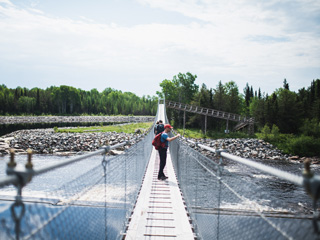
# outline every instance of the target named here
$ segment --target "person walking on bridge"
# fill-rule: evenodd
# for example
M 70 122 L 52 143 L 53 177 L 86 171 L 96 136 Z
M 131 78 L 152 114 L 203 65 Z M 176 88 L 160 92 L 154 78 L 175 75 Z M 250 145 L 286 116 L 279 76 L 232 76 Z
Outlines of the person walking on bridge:
M 170 124 L 166 124 L 165 126 L 164 124 L 164 131 L 161 135 L 161 142 L 166 144 L 165 145 L 165 146 L 159 148 L 160 163 L 158 175 L 158 180 L 164 180 L 168 178 L 164 173 L 163 171 L 166 164 L 167 155 L 168 143 L 169 142 L 174 140 L 179 137 L 180 137 L 180 133 L 175 136 L 170 138 L 168 137 L 168 133 L 171 132 L 172 128 L 173 128 Z
M 156 136 L 157 134 L 157 126 L 158 128 L 159 121 L 157 121 L 154 127 L 154 132 Z
M 164 125 L 162 120 L 160 120 L 159 119 L 158 124 L 156 128 L 156 132 L 155 135 L 156 135 L 164 131 Z

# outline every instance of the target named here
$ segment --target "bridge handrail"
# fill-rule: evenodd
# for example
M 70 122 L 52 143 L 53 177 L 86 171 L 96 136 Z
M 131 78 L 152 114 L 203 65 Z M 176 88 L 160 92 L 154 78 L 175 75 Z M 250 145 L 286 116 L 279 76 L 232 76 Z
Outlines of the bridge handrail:
M 2 179 L 0 179 L 0 188 L 11 184 L 15 185 L 20 184 L 23 186 L 30 181 L 32 177 L 36 176 L 57 168 L 63 167 L 72 163 L 85 159 L 92 157 L 96 155 L 103 154 L 109 152 L 109 151 L 126 145 L 130 143 L 130 141 L 126 141 L 124 142 L 110 146 L 104 146 L 100 149 L 91 153 L 86 154 L 72 158 L 68 160 L 48 166 L 35 170 L 31 168 L 23 168 L 22 166 L 12 167 L 8 167 L 7 172 L 8 176 Z
M 202 148 L 211 152 L 219 154 L 223 157 L 230 160 L 252 167 L 269 174 L 277 177 L 281 179 L 286 180 L 290 182 L 300 186 L 304 186 L 304 178 L 300 176 L 283 171 L 269 166 L 246 159 L 227 153 L 224 149 L 215 149 L 195 142 L 190 140 L 186 141 Z
M 234 120 L 238 122 L 247 122 L 250 120 L 238 114 L 226 112 L 224 111 L 213 109 L 202 107 L 192 105 L 181 103 L 175 102 L 170 100 L 166 100 L 168 107 L 177 107 L 182 110 L 183 109 L 188 111 L 191 112 L 199 113 L 199 114 L 211 115 L 221 116 L 227 118 L 231 120 Z M 186 109 L 189 108 L 188 110 Z M 200 109 L 197 108 L 202 108 Z

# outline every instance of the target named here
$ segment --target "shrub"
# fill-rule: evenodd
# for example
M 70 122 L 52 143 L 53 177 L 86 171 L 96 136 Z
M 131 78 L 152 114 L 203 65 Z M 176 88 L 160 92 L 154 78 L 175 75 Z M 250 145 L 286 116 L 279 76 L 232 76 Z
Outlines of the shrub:
M 300 130 L 301 131 L 303 135 L 307 136 L 320 137 L 320 123 L 318 119 L 314 118 L 310 120 L 308 119 L 305 120 Z
M 271 130 L 271 134 L 275 135 L 274 136 L 274 137 L 278 137 L 280 132 L 279 128 L 274 124 L 273 125 Z
M 263 139 L 267 140 L 268 138 L 268 136 L 271 132 L 270 127 L 266 124 L 261 130 L 262 136 L 263 134 Z
M 304 135 L 299 137 L 290 139 L 288 142 L 287 147 L 288 145 L 288 150 L 293 154 L 301 156 L 311 157 L 316 156 L 320 156 L 320 139 L 308 136 L 304 136 Z

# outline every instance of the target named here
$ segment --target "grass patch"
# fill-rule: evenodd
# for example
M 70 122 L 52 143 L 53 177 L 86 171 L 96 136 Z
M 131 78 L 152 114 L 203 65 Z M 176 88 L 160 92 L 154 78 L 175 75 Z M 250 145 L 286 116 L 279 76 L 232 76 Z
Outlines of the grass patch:
M 201 139 L 199 138 L 204 138 L 204 134 L 200 131 L 202 130 L 196 129 L 185 129 L 185 132 L 184 137 L 190 138 Z M 180 129 L 178 128 L 174 130 L 179 133 L 182 137 L 184 131 L 182 130 L 184 129 Z
M 128 133 L 136 133 L 134 132 L 138 129 L 142 129 L 147 130 L 153 125 L 153 122 L 145 122 L 143 123 L 136 123 L 121 125 L 114 125 L 102 126 L 82 127 L 67 129 L 62 129 L 54 128 L 55 132 L 60 132 L 77 133 L 96 132 L 116 132 L 121 133 L 119 132 Z
M 249 136 L 248 134 L 240 132 L 232 132 L 228 134 L 223 133 L 219 132 L 207 131 L 207 133 L 208 134 L 204 135 L 201 130 L 197 129 L 189 128 L 191 129 L 185 129 L 185 133 L 184 136 L 188 138 L 201 139 L 205 138 L 210 139 L 215 139 L 234 138 L 248 138 Z M 179 129 L 179 128 L 175 130 L 182 135 L 183 135 L 183 129 Z M 250 137 L 254 137 L 256 136 L 252 136 Z

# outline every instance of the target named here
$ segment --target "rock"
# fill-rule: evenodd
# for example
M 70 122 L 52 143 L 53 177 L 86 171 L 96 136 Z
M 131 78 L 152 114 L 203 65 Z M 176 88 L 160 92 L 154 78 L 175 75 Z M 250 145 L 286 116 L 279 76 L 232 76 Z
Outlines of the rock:
M 299 160 L 299 156 L 292 156 L 288 158 L 291 160 Z
M 2 139 L 4 139 L 4 142 L 9 143 L 13 140 L 14 140 L 14 137 L 7 137 Z
M 258 152 L 254 150 L 252 152 L 251 150 L 251 154 L 253 157 L 257 157 L 258 156 Z
M 135 130 L 135 134 L 141 134 L 142 132 L 142 130 L 140 128 Z
M 59 152 L 55 155 L 64 156 L 69 156 L 74 155 L 77 153 L 75 152 Z
M 10 134 L 5 135 L 0 142 L 0 154 L 8 154 L 10 148 L 22 149 L 24 151 L 29 148 L 38 153 L 45 154 L 49 153 L 71 155 L 77 152 L 88 151 L 94 151 L 100 148 L 100 146 L 105 145 L 105 142 L 112 139 L 108 144 L 113 145 L 129 140 L 133 140 L 132 143 L 137 142 L 144 135 L 138 135 L 112 132 L 106 133 L 102 132 L 78 133 L 58 133 L 44 129 L 34 129 L 32 130 L 20 130 Z M 115 154 L 121 154 L 119 152 Z
M 115 150 L 111 150 L 109 151 L 110 155 L 119 155 L 124 153 L 124 151 Z
M 8 143 L 0 142 L 0 148 L 9 149 L 10 147 Z
M 132 116 L 128 117 L 122 116 L 38 116 L 34 117 L 26 116 L 22 116 L 8 117 L 2 116 L 4 117 L 0 117 L 0 123 L 3 124 L 8 124 L 31 123 L 53 123 L 84 122 L 90 122 L 94 123 L 100 122 L 98 123 L 111 122 L 150 122 L 154 121 L 154 117 L 152 116 Z M 53 129 L 49 129 L 48 131 L 53 131 Z
M 14 149 L 15 153 L 18 154 L 26 154 L 27 152 L 25 150 L 21 149 Z
M 245 147 L 244 151 L 246 152 L 252 150 L 248 147 Z
M 243 158 L 249 158 L 270 159 L 276 160 L 281 159 L 287 159 L 289 156 L 282 154 L 282 152 L 278 149 L 263 140 L 253 139 L 226 139 L 208 140 L 208 138 L 206 143 L 201 143 L 204 145 L 209 146 L 215 149 L 216 147 L 221 148 L 223 144 L 229 153 Z M 210 151 L 203 151 L 203 154 L 207 156 L 213 155 Z M 199 149 L 195 148 L 198 151 L 202 152 L 202 149 L 200 147 Z M 194 148 L 193 144 L 188 143 L 189 146 Z M 197 142 L 195 139 L 191 139 L 192 141 Z M 204 142 L 199 140 L 198 143 Z

